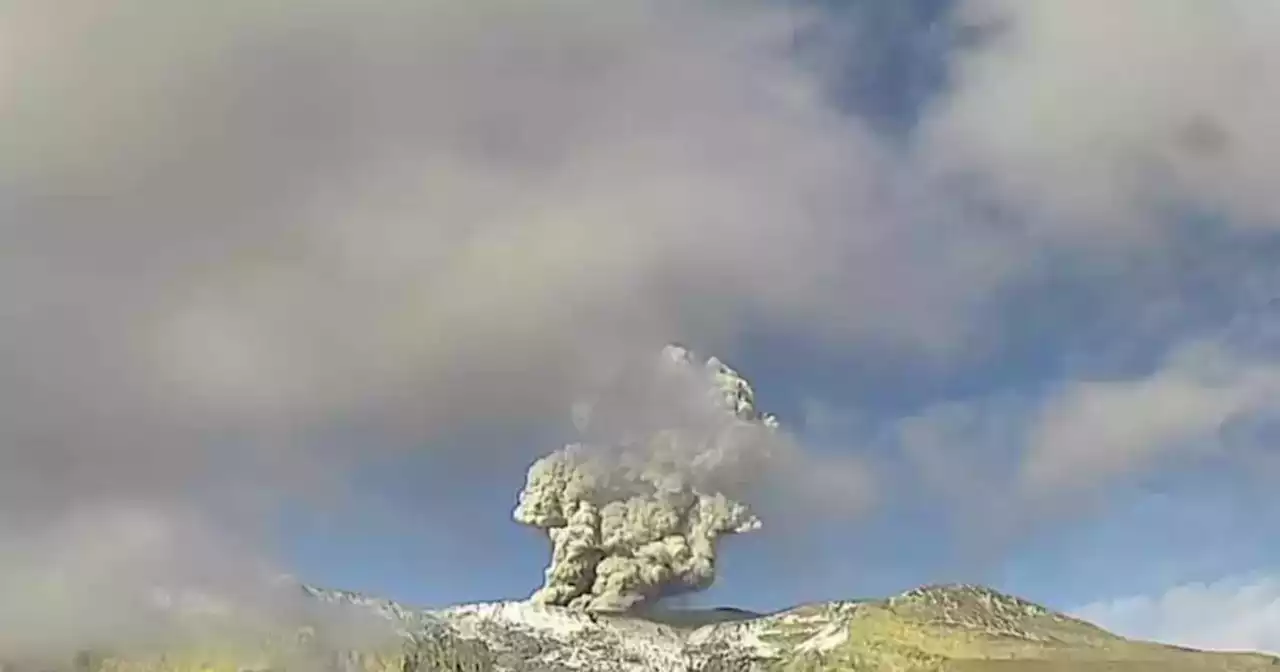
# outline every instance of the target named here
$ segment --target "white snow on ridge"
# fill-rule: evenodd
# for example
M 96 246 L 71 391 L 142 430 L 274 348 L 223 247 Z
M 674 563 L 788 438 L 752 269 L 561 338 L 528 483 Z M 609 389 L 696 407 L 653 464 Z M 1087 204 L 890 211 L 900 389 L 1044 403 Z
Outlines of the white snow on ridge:
M 483 622 L 508 624 L 524 629 L 548 633 L 558 637 L 569 637 L 591 629 L 594 624 L 587 614 L 574 612 L 561 608 L 517 601 L 505 601 L 460 605 L 429 613 L 454 623 Z
M 521 655 L 548 666 L 595 672 L 631 672 L 696 669 L 702 661 L 729 653 L 761 659 L 777 658 L 793 648 L 782 641 L 801 633 L 805 637 L 796 650 L 824 652 L 848 640 L 848 624 L 856 603 L 839 603 L 747 619 L 712 623 L 692 628 L 682 628 L 634 616 L 588 612 L 524 601 L 503 601 L 467 604 L 428 610 L 412 610 L 391 602 L 335 591 L 315 591 L 322 599 L 360 604 L 390 618 L 402 619 L 406 632 L 417 629 L 415 625 L 438 624 L 461 638 L 480 640 L 493 652 Z M 787 638 L 777 637 L 785 631 Z
M 849 636 L 849 625 L 841 620 L 826 625 L 817 633 L 797 646 L 795 650 L 799 652 L 822 652 L 830 650 L 846 642 Z

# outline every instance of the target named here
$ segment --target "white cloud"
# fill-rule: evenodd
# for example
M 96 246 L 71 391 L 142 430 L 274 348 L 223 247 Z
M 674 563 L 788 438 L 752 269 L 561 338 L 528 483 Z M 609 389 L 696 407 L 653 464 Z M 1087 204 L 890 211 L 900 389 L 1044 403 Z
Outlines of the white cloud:
M 1280 360 L 1267 344 L 1278 321 L 1275 315 L 1242 315 L 1226 329 L 1176 343 L 1149 372 L 1108 378 L 1079 375 L 1037 382 L 1041 389 L 1009 388 L 979 396 L 932 403 L 907 415 L 870 422 L 854 411 L 848 412 L 844 440 L 864 447 L 867 453 L 885 452 L 901 456 L 905 468 L 895 489 L 913 492 L 915 498 L 937 497 L 955 523 L 992 546 L 1003 546 L 1021 531 L 1048 518 L 1106 516 L 1107 489 L 1128 484 L 1150 472 L 1182 470 L 1210 465 L 1228 468 L 1227 478 L 1266 478 L 1275 473 L 1278 457 L 1274 447 L 1275 418 L 1280 416 Z M 814 416 L 830 426 L 842 415 L 820 405 Z
M 1215 342 L 1196 342 L 1179 347 L 1155 372 L 1139 378 L 1110 381 L 1079 381 L 1066 384 L 1045 402 L 1033 418 L 1019 484 L 1030 496 L 1050 495 L 1082 486 L 1090 486 L 1163 462 L 1165 458 L 1216 445 L 1215 434 L 1231 419 L 1278 408 L 1280 397 L 1280 363 L 1242 356 Z
M 1159 595 L 1126 597 L 1092 603 L 1073 610 L 1073 614 L 1125 636 L 1203 649 L 1260 651 L 1280 654 L 1280 579 L 1266 576 L 1225 578 L 1213 583 L 1195 583 L 1175 587 Z
M 1280 101 L 1280 45 L 1272 38 L 1280 26 L 1280 5 L 1249 0 L 1131 0 L 1121 3 L 1098 0 L 963 0 L 958 15 L 963 23 L 988 29 L 988 39 L 957 57 L 953 89 L 929 115 L 923 136 L 927 154 L 943 170 L 983 176 L 1001 199 L 1029 214 L 1028 227 L 1047 236 L 1110 244 L 1144 239 L 1167 223 L 1172 202 L 1189 202 L 1226 215 L 1234 227 L 1280 228 L 1280 203 L 1270 177 L 1280 171 L 1280 135 L 1270 114 Z

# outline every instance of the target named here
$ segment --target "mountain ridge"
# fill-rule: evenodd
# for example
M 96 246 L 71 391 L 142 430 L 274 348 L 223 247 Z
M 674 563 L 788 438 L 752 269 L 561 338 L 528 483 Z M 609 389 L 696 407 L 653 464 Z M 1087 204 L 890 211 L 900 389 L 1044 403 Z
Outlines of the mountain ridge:
M 947 670 L 984 663 L 1007 668 L 1011 663 L 1067 669 L 1103 664 L 1176 670 L 1280 670 L 1280 658 L 1263 654 L 1207 652 L 1123 638 L 1092 624 L 1023 599 L 975 584 L 941 584 L 924 586 L 882 599 L 845 600 L 806 604 L 766 614 L 725 607 L 699 610 L 668 609 L 657 615 L 633 612 L 587 612 L 515 601 L 463 605 L 421 612 L 439 620 L 452 638 L 482 642 L 490 655 L 476 670 L 550 671 L 561 672 L 584 669 L 605 671 L 684 670 L 715 672 L 758 670 L 802 671 L 867 669 L 908 670 Z M 670 623 L 680 613 L 713 621 Z
M 76 656 L 73 672 L 477 672 L 833 672 L 839 670 L 884 670 L 894 672 L 985 672 L 1113 670 L 1188 672 L 1280 672 L 1280 658 L 1260 653 L 1210 652 L 1126 639 L 1087 622 L 1011 595 L 973 584 L 927 585 L 885 598 L 810 603 L 766 614 L 727 607 L 616 612 L 593 612 L 520 600 L 481 602 L 428 610 L 354 592 L 298 584 L 303 595 L 313 603 L 353 607 L 392 626 L 396 636 L 350 648 L 335 647 L 315 630 L 279 636 L 257 650 L 218 650 L 214 644 L 199 651 L 157 651 Z M 56 665 L 33 672 L 56 672 Z M 27 672 L 10 666 L 3 672 Z

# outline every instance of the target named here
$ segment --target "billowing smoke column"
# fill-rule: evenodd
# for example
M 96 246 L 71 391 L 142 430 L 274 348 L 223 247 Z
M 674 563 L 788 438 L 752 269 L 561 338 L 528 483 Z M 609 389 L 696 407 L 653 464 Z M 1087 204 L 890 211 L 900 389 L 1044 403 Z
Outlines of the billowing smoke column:
M 675 594 L 706 588 L 714 581 L 718 538 L 759 529 L 761 522 L 738 498 L 771 457 L 776 419 L 756 412 L 753 391 L 746 380 L 714 357 L 700 364 L 683 346 L 666 346 L 657 362 L 647 362 L 621 376 L 618 384 L 591 404 L 576 406 L 574 419 L 583 439 L 537 461 L 530 469 L 513 518 L 546 531 L 554 547 L 543 585 L 531 598 L 535 602 L 593 610 L 622 610 Z

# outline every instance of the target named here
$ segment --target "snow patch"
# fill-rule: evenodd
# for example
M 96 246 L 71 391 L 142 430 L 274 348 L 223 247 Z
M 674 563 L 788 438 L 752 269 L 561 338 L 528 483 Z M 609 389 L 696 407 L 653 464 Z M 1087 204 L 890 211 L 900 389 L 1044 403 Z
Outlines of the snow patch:
M 588 615 L 569 611 L 565 609 L 526 602 L 508 601 L 462 605 L 434 612 L 436 616 L 441 617 L 457 625 L 469 625 L 468 630 L 474 630 L 474 626 L 486 623 L 513 626 L 518 630 L 533 631 L 562 640 L 599 627 Z
M 823 652 L 828 651 L 846 642 L 849 636 L 849 628 L 844 622 L 835 622 L 824 627 L 817 633 L 797 646 L 795 651 L 808 652 Z

